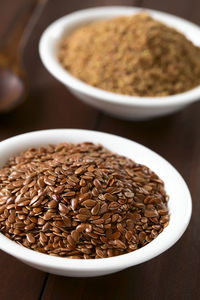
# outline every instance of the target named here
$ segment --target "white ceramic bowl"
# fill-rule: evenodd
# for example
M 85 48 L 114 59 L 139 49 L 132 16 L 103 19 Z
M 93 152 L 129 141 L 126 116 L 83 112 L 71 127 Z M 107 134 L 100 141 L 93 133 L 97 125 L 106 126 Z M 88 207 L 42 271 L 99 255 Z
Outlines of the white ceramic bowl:
M 42 35 L 39 45 L 39 51 L 41 59 L 44 65 L 51 74 L 62 83 L 78 98 L 87 103 L 105 112 L 120 118 L 133 120 L 146 119 L 169 114 L 179 110 L 199 99 L 200 99 L 200 86 L 197 87 L 185 93 L 164 97 L 139 97 L 127 96 L 109 92 L 91 86 L 81 81 L 73 76 L 62 67 L 57 58 L 57 52 L 60 40 L 63 36 L 68 34 L 81 25 L 98 20 L 112 18 L 121 15 L 132 15 L 144 9 L 129 7 L 104 7 L 87 9 L 75 12 L 65 16 L 57 20 L 46 29 Z M 195 45 L 200 45 L 200 27 L 178 17 L 157 11 L 145 9 L 151 16 L 164 23 L 175 28 L 186 35 Z
M 143 146 L 130 140 L 110 134 L 92 131 L 71 129 L 57 129 L 51 130 L 38 131 L 24 134 L 10 138 L 0 143 L 0 166 L 4 165 L 9 156 L 17 153 L 30 147 L 37 147 L 42 145 L 55 144 L 61 142 L 70 142 L 74 143 L 88 141 L 101 144 L 112 151 L 130 158 L 149 167 L 161 177 L 164 181 L 167 194 L 170 196 L 169 204 L 170 220 L 169 224 L 159 236 L 147 245 L 131 253 L 109 258 L 85 260 L 77 259 L 69 259 L 51 256 L 33 251 L 21 246 L 5 237 L 4 235 L 0 234 L 0 249 L 17 258 L 29 265 L 44 271 L 61 275 L 79 277 L 86 277 L 102 275 L 113 273 L 144 262 L 160 254 L 172 246 L 181 236 L 184 232 L 189 222 L 191 215 L 192 206 L 190 193 L 185 182 L 179 173 L 164 159 L 154 152 Z

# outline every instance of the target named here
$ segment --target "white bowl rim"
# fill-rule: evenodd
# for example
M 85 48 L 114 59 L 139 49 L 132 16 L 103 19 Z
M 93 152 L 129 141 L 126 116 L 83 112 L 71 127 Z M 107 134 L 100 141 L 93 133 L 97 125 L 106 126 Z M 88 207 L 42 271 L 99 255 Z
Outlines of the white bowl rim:
M 104 7 L 98 7 L 79 10 L 62 17 L 50 24 L 43 33 L 40 39 L 39 46 L 39 53 L 42 61 L 47 70 L 57 79 L 70 88 L 85 95 L 96 98 L 97 101 L 109 102 L 110 103 L 122 104 L 126 106 L 151 107 L 174 106 L 181 104 L 188 104 L 200 99 L 200 85 L 188 91 L 170 96 L 156 97 L 142 97 L 123 95 L 106 91 L 92 86 L 74 77 L 66 70 L 65 70 L 51 52 L 48 46 L 49 41 L 55 36 L 55 32 L 62 28 L 67 28 L 67 26 L 74 26 L 84 20 L 91 20 L 94 18 L 101 16 L 107 16 L 111 17 L 119 15 L 123 15 L 135 13 L 139 11 L 145 11 L 154 17 L 159 19 L 164 22 L 164 19 L 169 19 L 172 23 L 173 27 L 173 21 L 181 23 L 190 30 L 194 31 L 200 36 L 200 27 L 197 25 L 182 18 L 170 14 L 155 10 L 137 7 L 121 6 L 106 6 Z
M 72 138 L 77 135 L 80 142 L 86 136 L 87 138 L 83 141 L 92 141 L 92 137 L 98 140 L 109 140 L 109 143 L 122 143 L 127 146 L 131 144 L 140 151 L 144 151 L 159 161 L 166 170 L 170 170 L 171 174 L 174 174 L 181 185 L 181 190 L 184 191 L 185 199 L 185 207 L 183 217 L 183 221 L 176 228 L 170 229 L 170 223 L 163 232 L 169 229 L 169 239 L 164 239 L 161 244 L 158 241 L 159 236 L 149 244 L 131 253 L 109 258 L 83 260 L 81 259 L 71 259 L 56 257 L 36 252 L 19 245 L 15 242 L 8 239 L 2 234 L 0 234 L 0 249 L 30 264 L 48 268 L 72 271 L 80 271 L 84 272 L 88 271 L 92 273 L 98 271 L 118 270 L 142 263 L 149 260 L 165 251 L 173 245 L 182 235 L 186 229 L 190 220 L 192 209 L 192 204 L 190 192 L 184 180 L 175 168 L 163 158 L 159 155 L 146 147 L 131 140 L 114 135 L 106 133 L 89 130 L 75 129 L 52 129 L 50 130 L 41 130 L 18 135 L 0 142 L 0 154 L 9 152 L 8 150 L 12 146 L 21 145 L 26 148 L 28 148 L 27 143 L 25 146 L 24 141 L 25 141 L 32 145 L 34 141 L 38 140 L 38 135 L 42 138 L 48 137 L 49 141 L 54 135 L 61 143 L 60 137 L 68 137 L 70 142 Z

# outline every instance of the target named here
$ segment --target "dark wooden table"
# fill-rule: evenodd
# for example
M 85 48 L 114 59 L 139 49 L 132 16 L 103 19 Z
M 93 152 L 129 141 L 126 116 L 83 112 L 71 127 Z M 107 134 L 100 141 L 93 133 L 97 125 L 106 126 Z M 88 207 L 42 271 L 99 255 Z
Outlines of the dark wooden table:
M 200 102 L 194 104 L 182 111 L 174 115 L 144 122 L 131 122 L 119 120 L 108 116 L 78 101 L 59 83 L 51 77 L 41 64 L 38 53 L 38 43 L 40 35 L 49 23 L 63 15 L 79 9 L 102 5 L 126 5 L 144 7 L 165 11 L 183 17 L 200 25 L 200 0 L 170 0 L 166 1 L 158 0 L 94 0 L 75 0 L 71 1 L 61 0 L 51 0 L 42 14 L 30 37 L 24 50 L 24 59 L 30 86 L 29 97 L 25 103 L 9 114 L 0 116 L 0 140 L 22 133 L 35 130 L 53 128 L 81 128 L 104 131 L 123 136 L 143 144 L 159 153 L 175 166 L 183 176 L 189 186 L 193 200 L 193 215 L 189 226 L 183 237 L 171 249 L 159 256 L 145 263 L 112 275 L 96 278 L 68 278 L 47 274 L 27 266 L 19 261 L 0 251 L 0 300 L 34 300 L 41 299 L 45 300 L 80 299 L 151 299 L 155 300 L 176 299 L 200 299 L 200 185 Z M 4 38 L 11 27 L 15 24 L 17 16 L 29 0 L 0 0 L 0 42 Z

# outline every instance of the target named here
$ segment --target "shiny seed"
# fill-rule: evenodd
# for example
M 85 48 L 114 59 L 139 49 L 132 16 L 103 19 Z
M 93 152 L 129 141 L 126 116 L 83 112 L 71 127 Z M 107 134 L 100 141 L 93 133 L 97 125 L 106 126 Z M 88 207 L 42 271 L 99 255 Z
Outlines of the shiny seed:
M 59 203 L 58 207 L 59 211 L 63 214 L 67 214 L 69 210 L 66 205 L 62 204 L 64 203 Z
M 45 222 L 47 220 L 50 220 L 53 216 L 54 215 L 50 212 L 46 212 L 43 218 L 44 218 Z
M 93 184 L 94 184 L 96 188 L 101 188 L 101 184 L 99 180 L 98 179 L 94 179 Z
M 116 209 L 121 205 L 117 202 L 111 202 L 108 206 L 109 211 L 110 210 L 114 210 Z
M 104 254 L 102 250 L 97 248 L 96 250 L 96 254 L 101 258 L 105 257 L 104 256 Z
M 84 190 L 85 194 L 84 192 L 83 194 L 79 196 L 79 200 L 82 201 L 83 201 L 90 198 L 91 197 L 91 193 L 86 193 Z
M 89 216 L 81 214 L 77 214 L 76 217 L 79 221 L 83 222 L 87 220 L 89 217 Z
M 159 215 L 157 211 L 155 210 L 146 210 L 144 214 L 146 218 L 147 217 L 151 217 L 150 218 L 154 217 L 158 217 Z
M 80 235 L 79 231 L 77 230 L 73 230 L 71 233 L 71 235 L 73 239 L 76 243 L 79 241 Z
M 113 223 L 117 221 L 119 217 L 119 215 L 117 214 L 113 214 L 112 217 L 112 221 Z
M 30 200 L 30 205 L 33 205 L 40 197 L 41 196 L 37 195 L 36 196 L 35 195 L 31 201 Z
M 44 188 L 45 186 L 44 180 L 41 176 L 37 181 L 37 183 L 40 188 Z
M 54 185 L 54 181 L 49 178 L 45 176 L 44 179 L 44 183 L 51 186 L 52 185 Z
M 25 230 L 28 231 L 33 230 L 35 228 L 35 224 L 33 223 L 30 224 L 24 227 Z
M 97 215 L 99 212 L 100 208 L 100 204 L 98 202 L 91 210 L 91 214 L 93 215 Z
M 11 214 L 8 218 L 9 223 L 13 224 L 15 221 L 15 214 Z
M 118 223 L 117 226 L 118 231 L 123 234 L 124 232 L 124 228 L 121 223 Z
M 66 227 L 71 227 L 71 221 L 68 216 L 62 216 L 62 219 Z
M 76 231 L 81 232 L 83 232 L 86 228 L 86 224 L 81 224 L 76 227 Z
M 105 197 L 106 200 L 111 201 L 117 201 L 117 197 L 116 196 L 109 193 L 105 193 L 104 197 Z
M 83 173 L 84 172 L 84 168 L 82 167 L 78 168 L 77 168 L 74 173 L 77 175 L 79 175 Z
M 27 237 L 28 242 L 32 244 L 35 243 L 35 239 L 33 235 L 31 233 L 27 233 L 29 234 L 26 234 L 26 239 Z
M 56 194 L 60 194 L 65 188 L 63 184 L 63 186 L 61 185 L 59 186 L 55 188 L 54 189 L 54 193 Z
M 143 231 L 139 233 L 139 239 L 142 244 L 145 240 L 146 238 L 146 233 Z
M 73 210 L 77 210 L 76 209 L 78 205 L 78 200 L 76 198 L 72 198 L 74 199 L 71 199 L 71 206 Z
M 17 205 L 21 207 L 24 206 L 28 205 L 30 202 L 31 201 L 27 200 L 22 202 L 21 202 L 17 204 Z
M 47 236 L 42 232 L 40 232 L 40 240 L 42 243 L 46 243 L 48 240 Z
M 117 231 L 111 235 L 111 238 L 114 240 L 119 239 L 119 238 L 121 234 L 119 231 Z
M 96 206 L 96 201 L 94 200 L 89 199 L 84 201 L 83 200 L 82 205 L 89 208 L 94 206 L 95 204 Z
M 79 183 L 81 187 L 82 185 L 82 187 L 86 185 L 86 181 L 83 179 L 81 179 Z
M 121 240 L 117 239 L 118 240 L 114 240 L 114 245 L 118 248 L 122 249 L 126 249 L 126 247 L 125 242 L 124 244 Z
M 108 207 L 107 203 L 104 203 L 100 208 L 99 214 L 103 214 L 107 212 L 108 211 Z
M 85 215 L 89 217 L 91 216 L 91 213 L 89 209 L 85 208 L 80 208 L 79 211 L 79 213 Z
M 67 238 L 68 243 L 73 247 L 75 247 L 75 242 L 71 235 L 68 235 Z

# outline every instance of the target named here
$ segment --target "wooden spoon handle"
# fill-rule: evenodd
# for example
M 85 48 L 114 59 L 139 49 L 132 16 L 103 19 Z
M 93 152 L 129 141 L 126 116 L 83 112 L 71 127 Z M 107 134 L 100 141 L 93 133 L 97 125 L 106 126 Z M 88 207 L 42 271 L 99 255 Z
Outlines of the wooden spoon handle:
M 44 7 L 48 0 L 34 0 L 30 2 L 29 2 L 22 13 L 20 19 L 12 31 L 2 49 L 5 55 L 8 59 L 10 64 L 19 63 L 20 54 L 21 54 L 23 50 L 27 40 L 42 11 Z

